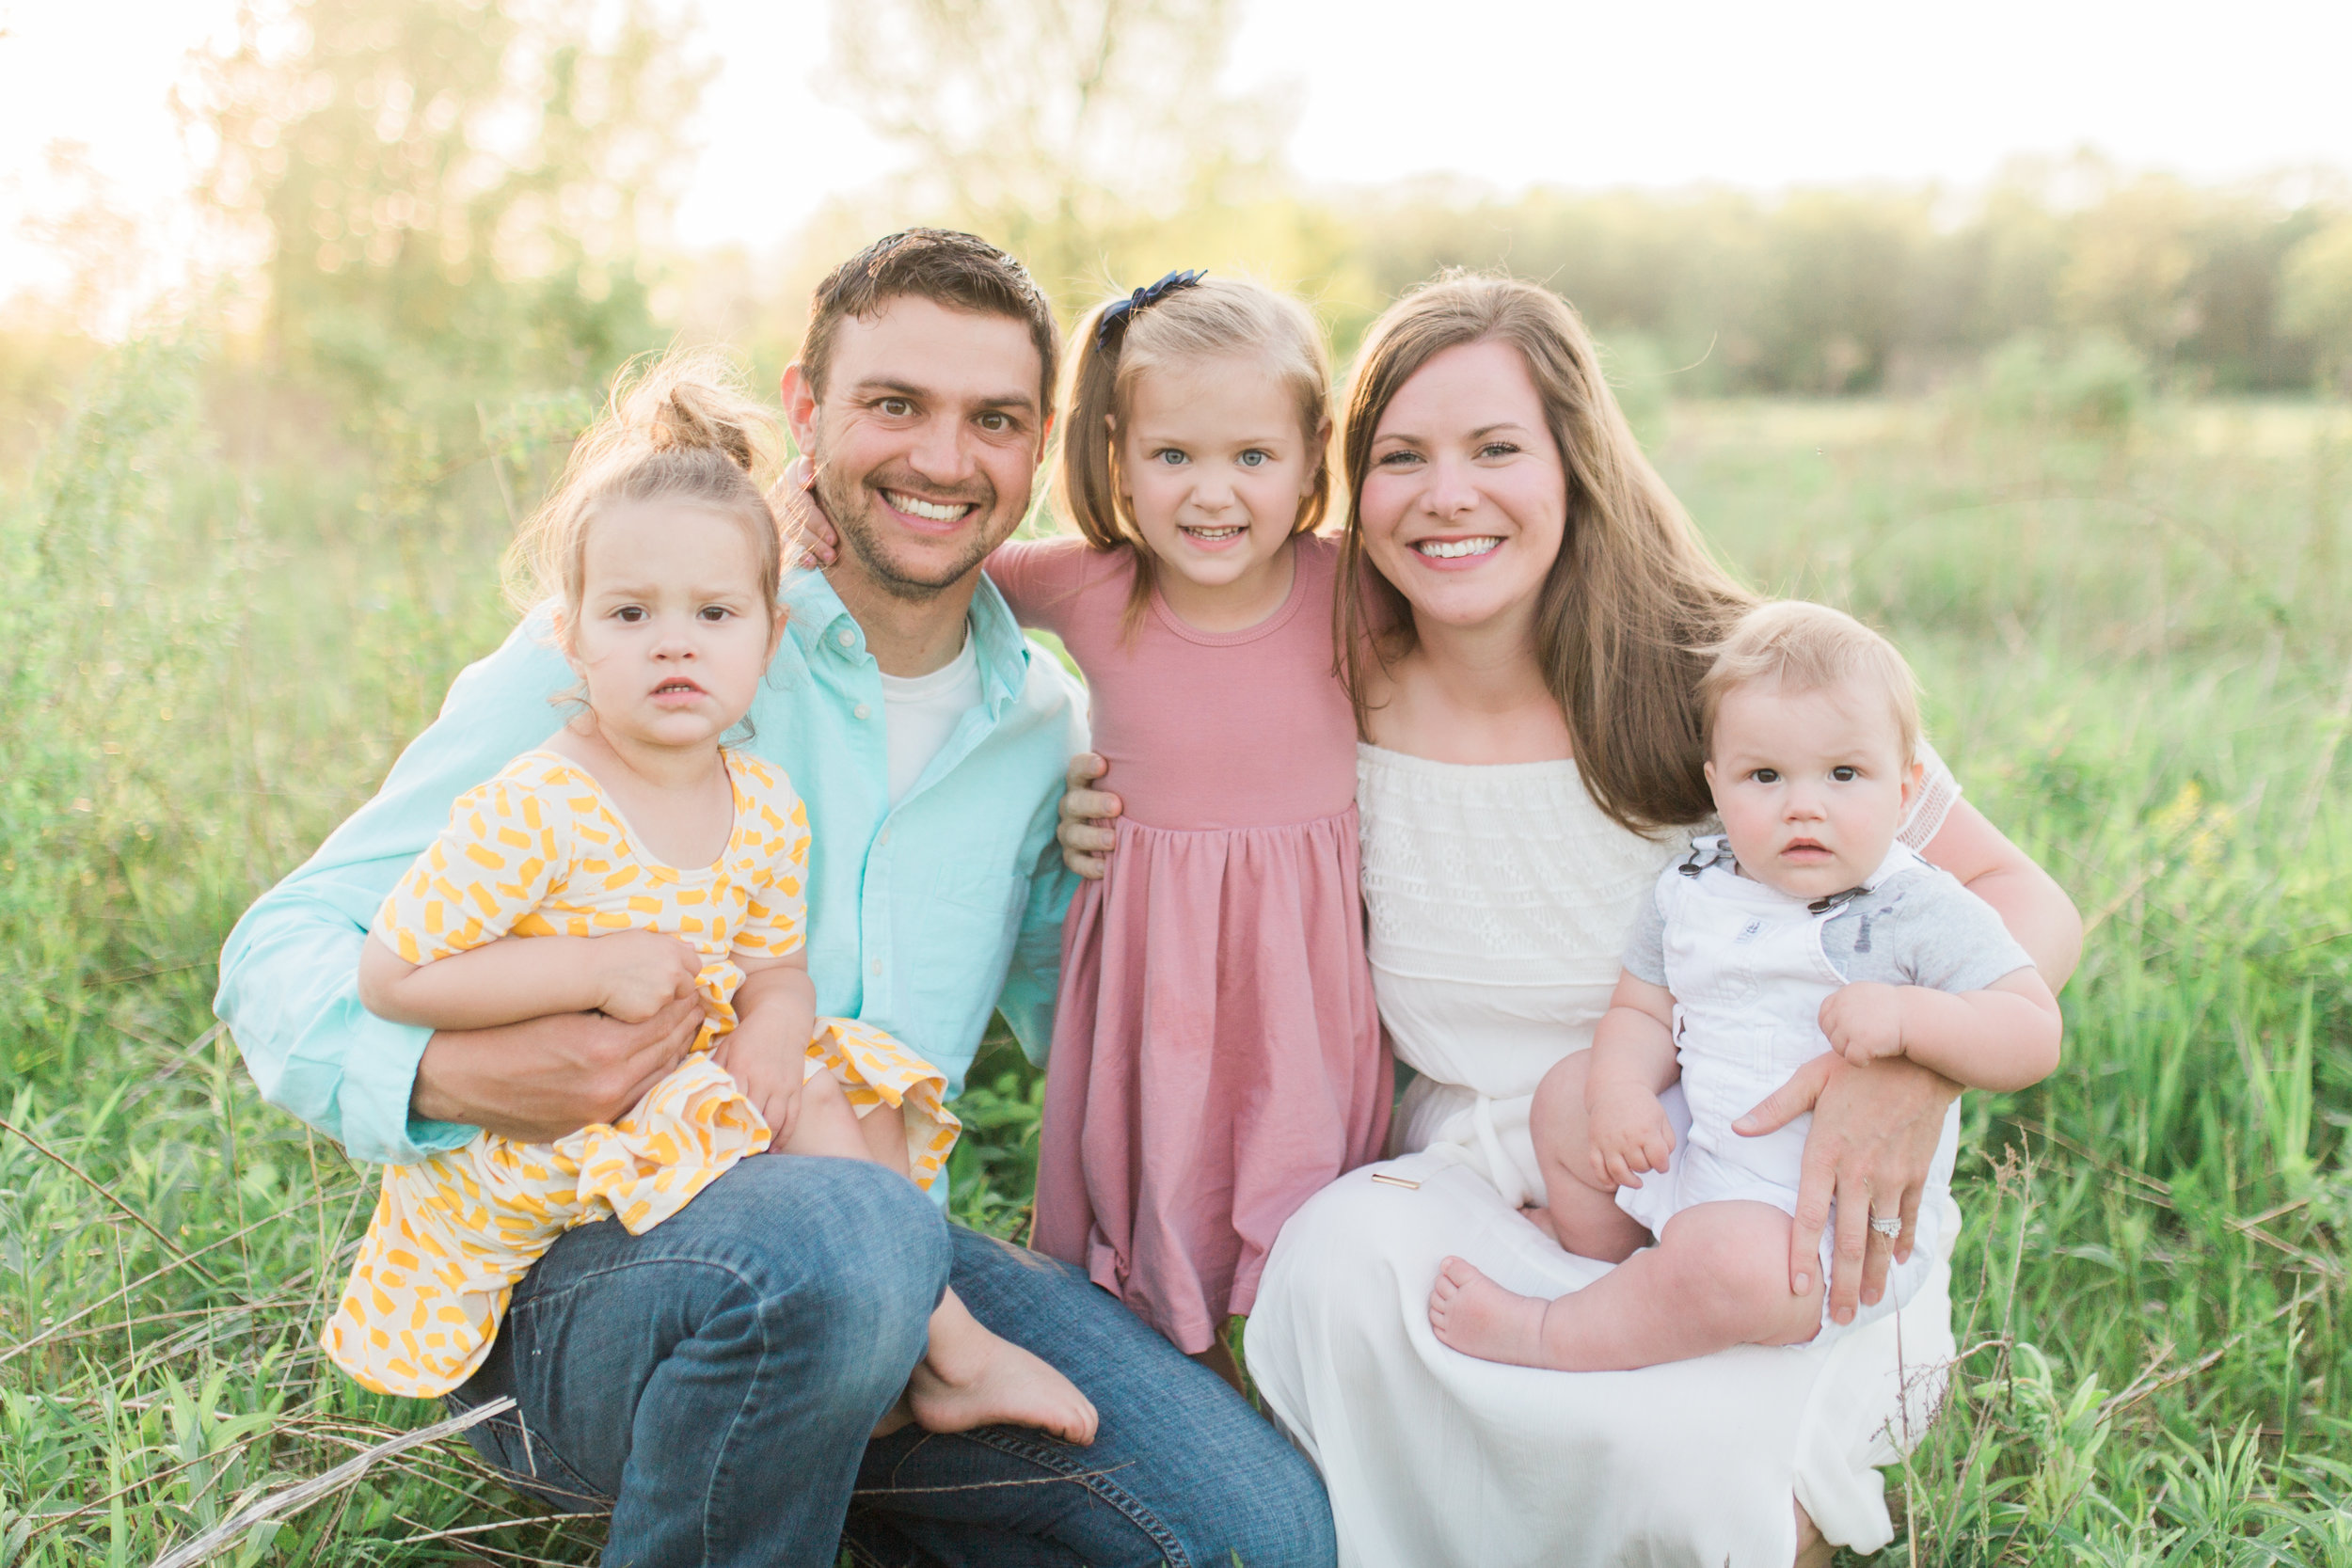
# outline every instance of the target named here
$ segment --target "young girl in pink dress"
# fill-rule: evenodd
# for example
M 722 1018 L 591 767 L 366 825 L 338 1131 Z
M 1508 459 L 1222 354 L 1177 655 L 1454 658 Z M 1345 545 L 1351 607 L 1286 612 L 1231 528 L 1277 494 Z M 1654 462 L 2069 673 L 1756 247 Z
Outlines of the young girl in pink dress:
M 1367 968 L 1359 883 L 1355 719 L 1332 657 L 1336 542 L 1313 532 L 1327 508 L 1328 372 L 1319 330 L 1302 305 L 1261 286 L 1193 274 L 1171 276 L 1089 316 L 1073 367 L 1060 470 L 1060 503 L 1083 536 L 1008 544 L 986 565 L 1022 623 L 1058 634 L 1089 683 L 1094 743 L 1124 801 L 1107 877 L 1083 885 L 1069 912 L 1044 1114 L 1033 1244 L 1081 1267 L 1177 1345 L 1233 1376 L 1220 1336 L 1229 1316 L 1248 1312 L 1275 1234 L 1297 1206 L 1343 1172 L 1379 1156 L 1392 1092 Z

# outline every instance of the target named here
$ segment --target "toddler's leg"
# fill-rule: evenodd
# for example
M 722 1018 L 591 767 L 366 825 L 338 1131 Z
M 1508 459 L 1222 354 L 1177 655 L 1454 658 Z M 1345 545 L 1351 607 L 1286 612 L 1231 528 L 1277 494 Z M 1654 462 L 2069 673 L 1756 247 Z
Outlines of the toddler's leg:
M 1444 1259 L 1430 1303 L 1431 1324 L 1443 1343 L 1484 1359 L 1565 1370 L 1629 1370 L 1702 1355 L 1737 1344 L 1796 1344 L 1810 1341 L 1820 1327 L 1820 1288 L 1798 1297 L 1788 1291 L 1789 1216 L 1765 1203 L 1724 1202 L 1698 1205 L 1671 1219 L 1657 1247 L 1639 1253 L 1590 1286 L 1549 1303 L 1506 1291 L 1456 1257 Z
M 1049 1363 L 993 1333 L 976 1320 L 950 1289 L 930 1319 L 927 1353 L 909 1381 L 906 1402 L 914 1421 L 932 1432 L 955 1432 L 995 1423 L 1037 1427 L 1076 1445 L 1093 1441 L 1098 1413 L 1077 1387 Z M 883 1105 L 861 1121 L 831 1073 L 819 1073 L 803 1084 L 799 1117 L 784 1152 L 854 1159 L 907 1172 L 900 1112 Z
M 1585 1079 L 1591 1053 L 1576 1052 L 1551 1067 L 1538 1085 L 1531 1108 L 1531 1134 L 1546 1186 L 1548 1219 L 1536 1221 L 1567 1251 L 1604 1261 L 1620 1262 L 1649 1243 L 1648 1231 L 1615 1204 L 1614 1188 L 1594 1173 L 1590 1164 L 1585 1103 Z

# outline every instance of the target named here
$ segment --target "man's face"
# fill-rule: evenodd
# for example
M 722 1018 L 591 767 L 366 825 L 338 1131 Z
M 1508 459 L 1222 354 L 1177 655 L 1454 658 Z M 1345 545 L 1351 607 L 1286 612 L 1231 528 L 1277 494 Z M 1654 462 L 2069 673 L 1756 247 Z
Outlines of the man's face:
M 840 532 L 844 562 L 897 598 L 926 600 L 963 580 L 1014 530 L 1026 511 L 1047 429 L 1040 399 L 1041 362 L 1025 324 L 1009 317 L 949 309 L 929 300 L 900 295 L 869 319 L 850 318 L 840 323 L 821 398 L 795 364 L 786 374 L 785 398 L 796 437 L 814 461 L 817 497 Z

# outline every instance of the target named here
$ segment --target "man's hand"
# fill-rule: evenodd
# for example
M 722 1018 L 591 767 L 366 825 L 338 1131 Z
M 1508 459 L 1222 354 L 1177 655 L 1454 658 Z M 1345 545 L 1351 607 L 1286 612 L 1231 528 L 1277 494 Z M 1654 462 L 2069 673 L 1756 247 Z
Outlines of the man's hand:
M 1893 1058 L 1859 1069 L 1832 1053 L 1810 1060 L 1767 1100 L 1733 1124 L 1741 1135 L 1756 1136 L 1777 1130 L 1809 1109 L 1814 1117 L 1806 1142 L 1791 1238 L 1790 1273 L 1792 1292 L 1806 1293 L 1820 1266 L 1820 1245 L 1835 1197 L 1837 1227 L 1828 1300 L 1834 1321 L 1851 1323 L 1859 1303 L 1875 1304 L 1883 1295 L 1889 1260 L 1909 1259 L 1915 1242 L 1917 1211 L 1947 1108 L 1960 1087 L 1918 1064 Z M 1901 1231 L 1892 1242 L 1868 1228 L 1872 1213 L 1899 1216 Z
M 814 496 L 814 465 L 805 453 L 793 459 L 769 492 L 769 500 L 776 516 L 785 545 L 787 563 L 796 559 L 803 569 L 823 570 L 836 562 L 838 552 L 838 532 Z
M 704 960 L 681 939 L 657 932 L 631 929 L 594 938 L 581 950 L 582 961 L 591 967 L 598 990 L 597 1010 L 625 1022 L 643 1022 L 675 1001 L 693 996 Z
M 627 1022 L 596 1013 L 558 1015 L 494 1028 L 435 1033 L 419 1064 L 410 1103 L 413 1114 L 426 1119 L 470 1124 L 521 1142 L 550 1143 L 591 1124 L 615 1121 L 684 1058 L 704 1021 L 700 997 L 675 998 L 640 1022 Z
M 1615 1083 L 1588 1090 L 1586 1112 L 1591 1163 L 1595 1175 L 1619 1188 L 1640 1188 L 1640 1172 L 1664 1172 L 1676 1141 L 1671 1125 L 1659 1096 L 1636 1085 Z
M 1101 879 L 1107 872 L 1107 859 L 1117 841 L 1111 822 L 1123 809 L 1119 796 L 1089 787 L 1108 769 L 1106 761 L 1097 753 L 1082 752 L 1072 757 L 1067 773 L 1067 787 L 1059 806 L 1060 820 L 1057 834 L 1066 866 L 1085 879 Z
M 1899 989 L 1879 982 L 1856 982 L 1837 989 L 1823 1001 L 1818 1015 L 1820 1026 L 1834 1048 L 1853 1065 L 1867 1067 L 1876 1060 L 1902 1054 L 1902 1008 Z

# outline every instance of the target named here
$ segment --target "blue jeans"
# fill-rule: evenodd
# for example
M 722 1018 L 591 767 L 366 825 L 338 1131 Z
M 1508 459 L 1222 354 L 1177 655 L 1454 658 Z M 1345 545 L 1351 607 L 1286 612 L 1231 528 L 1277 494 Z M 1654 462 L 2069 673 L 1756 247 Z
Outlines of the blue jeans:
M 568 1231 L 518 1285 L 490 1359 L 448 1402 L 458 1411 L 505 1393 L 518 1408 L 469 1430 L 477 1450 L 518 1487 L 564 1511 L 612 1510 L 606 1562 L 613 1568 L 706 1564 L 738 1568 L 829 1568 L 844 1547 L 863 1568 L 1057 1564 L 1320 1568 L 1337 1556 L 1327 1500 L 1313 1469 L 1215 1375 L 1184 1356 L 1073 1268 L 945 1222 L 910 1182 L 875 1165 L 813 1157 L 762 1156 L 740 1164 L 674 1217 L 641 1237 L 610 1221 Z M 1102 1417 L 1097 1442 L 1081 1449 L 1026 1429 L 996 1427 L 944 1436 L 911 1428 L 867 1442 L 924 1351 L 928 1317 L 950 1279 L 977 1319 L 1056 1365 L 1091 1398 Z

